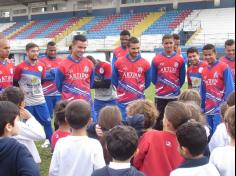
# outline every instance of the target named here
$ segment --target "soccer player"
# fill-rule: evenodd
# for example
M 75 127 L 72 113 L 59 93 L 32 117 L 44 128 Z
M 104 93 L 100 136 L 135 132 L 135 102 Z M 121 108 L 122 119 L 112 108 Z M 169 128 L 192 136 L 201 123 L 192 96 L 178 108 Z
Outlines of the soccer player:
M 10 44 L 8 40 L 2 34 L 0 37 L 0 93 L 2 93 L 5 88 L 10 87 L 13 85 L 13 78 L 14 64 L 9 61 L 8 58 L 10 51 Z
M 62 94 L 62 99 L 71 101 L 69 100 L 81 99 L 91 103 L 92 106 L 91 89 L 92 86 L 93 88 L 94 76 L 94 65 L 88 58 L 84 57 L 84 54 L 87 47 L 87 39 L 82 35 L 75 35 L 72 44 L 72 53 L 68 58 L 63 61 L 59 67 L 59 69 L 58 73 L 56 77 L 58 78 L 57 84 Z
M 95 116 L 98 117 L 100 111 L 103 107 L 108 106 L 117 105 L 117 100 L 116 102 L 117 96 L 117 94 L 115 88 L 112 84 L 111 82 L 112 76 L 112 67 L 110 63 L 101 61 L 100 60 L 96 60 L 91 56 L 87 56 L 88 59 L 92 61 L 95 66 L 95 75 L 93 88 L 95 89 L 95 95 L 94 106 Z
M 46 135 L 47 139 L 42 147 L 48 147 L 50 144 L 51 137 L 53 132 L 51 124 L 51 119 L 45 99 L 43 92 L 42 85 L 41 83 L 43 82 L 46 76 L 46 71 L 43 64 L 38 61 L 39 51 L 39 46 L 33 43 L 30 43 L 26 45 L 26 54 L 28 58 L 22 63 L 17 66 L 15 70 L 14 77 L 14 84 L 15 86 L 19 86 L 23 91 L 25 95 L 25 97 L 26 109 L 43 125 Z
M 234 82 L 235 80 L 235 41 L 233 40 L 227 40 L 225 43 L 225 51 L 226 55 L 220 59 L 221 61 L 225 63 L 231 68 L 233 74 Z
M 155 128 L 159 130 L 163 130 L 163 125 L 162 121 L 164 117 L 164 110 L 167 104 L 172 101 L 176 101 L 177 100 L 180 93 L 181 88 L 184 84 L 185 83 L 186 71 L 185 63 L 183 58 L 175 53 L 174 48 L 174 39 L 172 35 L 165 35 L 162 40 L 163 45 L 164 47 L 164 51 L 163 53 L 158 55 L 153 59 L 152 66 L 152 81 L 153 83 L 156 87 L 156 97 L 155 101 L 158 109 L 160 113 L 160 115 L 157 121 Z
M 200 90 L 202 82 L 202 76 L 201 74 L 203 70 L 208 64 L 205 62 L 200 60 L 200 57 L 198 49 L 194 47 L 187 49 L 188 62 L 189 60 L 190 67 L 189 67 L 187 72 L 188 80 L 188 87 L 189 89 L 193 89 L 199 92 L 200 94 Z
M 181 39 L 179 35 L 177 34 L 173 34 L 174 42 L 175 46 L 174 44 L 174 49 L 177 54 L 183 57 L 186 65 L 188 64 L 188 59 L 185 53 L 182 52 L 181 45 Z
M 128 46 L 127 46 L 131 35 L 129 31 L 125 30 L 121 32 L 120 35 L 121 46 L 115 49 L 113 53 L 112 68 L 113 68 L 115 63 L 118 59 L 123 57 L 127 55 L 128 53 L 128 48 L 127 50 Z
M 138 39 L 133 37 L 129 39 L 128 47 L 129 53 L 127 56 L 123 57 L 116 61 L 113 71 L 112 79 L 113 85 L 117 88 L 118 98 L 118 105 L 122 113 L 123 118 L 125 121 L 126 117 L 126 107 L 131 103 L 134 101 L 141 99 L 145 99 L 145 96 L 144 91 L 150 86 L 151 80 L 151 72 L 150 65 L 148 61 L 141 57 L 140 52 L 140 43 Z
M 224 103 L 229 96 L 234 90 L 234 86 L 232 73 L 229 67 L 224 63 L 217 60 L 217 55 L 216 51 L 215 46 L 211 44 L 208 44 L 204 46 L 203 51 L 203 59 L 207 61 L 209 66 L 203 69 L 202 75 L 203 81 L 203 83 L 201 87 L 202 107 L 207 118 L 208 123 L 211 128 L 211 134 L 213 134 L 216 129 L 217 126 L 221 123 L 220 110 L 221 105 Z
M 41 62 L 45 65 L 47 78 L 48 77 L 52 78 L 52 80 L 50 81 L 45 81 L 42 86 L 43 86 L 43 90 L 47 104 L 50 114 L 51 118 L 53 114 L 53 111 L 57 103 L 61 98 L 61 95 L 56 85 L 55 78 L 55 69 L 59 68 L 60 63 L 61 65 L 62 59 L 58 58 L 57 55 L 57 50 L 56 43 L 54 42 L 50 42 L 47 44 L 46 55 L 46 56 L 40 59 L 40 63 Z

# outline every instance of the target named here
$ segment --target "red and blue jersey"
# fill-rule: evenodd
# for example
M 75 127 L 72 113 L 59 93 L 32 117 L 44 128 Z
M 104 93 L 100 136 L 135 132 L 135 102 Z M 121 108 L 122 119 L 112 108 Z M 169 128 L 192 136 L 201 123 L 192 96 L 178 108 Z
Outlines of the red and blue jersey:
M 44 57 L 40 59 L 41 60 L 39 61 L 45 65 L 47 78 L 52 77 L 52 79 L 48 81 L 45 81 L 42 86 L 43 86 L 43 91 L 45 96 L 59 96 L 61 95 L 59 91 L 58 90 L 55 80 L 55 69 L 58 69 L 63 60 L 59 58 L 53 59 L 49 59 L 48 57 Z
M 200 94 L 200 90 L 202 82 L 202 72 L 204 68 L 208 66 L 207 62 L 201 61 L 200 60 L 198 65 L 191 65 L 188 69 L 187 74 L 188 80 L 188 84 L 190 89 L 193 89 L 199 92 Z
M 14 68 L 14 64 L 8 61 L 8 60 L 6 61 L 0 62 L 0 93 L 2 93 L 3 92 L 5 88 L 10 87 L 14 86 L 13 85 L 13 80 Z
M 153 59 L 152 66 L 152 81 L 153 83 L 156 87 L 156 97 L 159 98 L 163 98 L 168 99 L 177 98 L 180 94 L 181 87 L 182 87 L 185 82 L 186 73 L 186 69 L 185 65 L 184 60 L 180 55 L 174 54 L 170 57 L 166 56 L 167 55 L 163 53 L 159 55 L 158 55 Z
M 116 61 L 113 72 L 112 79 L 113 85 L 117 88 L 118 98 L 118 102 L 124 104 L 128 104 L 133 101 L 140 99 L 144 99 L 145 97 L 145 92 L 144 94 L 145 89 L 149 87 L 151 82 L 151 71 L 149 62 L 140 56 L 138 57 L 136 61 L 132 61 L 129 59 L 129 55 L 125 56 L 127 57 L 120 58 L 120 59 Z
M 20 87 L 24 93 L 25 95 L 25 100 L 26 106 L 34 106 L 39 105 L 45 103 L 45 98 L 43 93 L 42 84 L 41 85 L 42 80 L 46 77 L 46 69 L 44 68 L 44 64 L 43 64 L 39 62 L 37 64 L 33 65 L 30 64 L 29 61 L 25 61 L 17 66 L 16 67 L 14 75 L 14 81 L 16 81 L 18 82 Z
M 115 62 L 121 58 L 126 57 L 128 54 L 128 49 L 121 47 L 116 48 L 113 52 L 112 67 L 113 69 L 114 67 Z
M 231 69 L 233 76 L 234 82 L 235 80 L 235 59 L 232 59 L 226 56 L 224 57 L 223 57 L 219 60 L 222 62 L 223 62 L 228 65 Z
M 214 115 L 220 113 L 220 107 L 222 104 L 234 90 L 234 86 L 232 74 L 230 69 L 225 63 L 218 61 L 216 61 L 211 67 L 210 65 L 204 69 L 202 73 L 203 82 L 201 90 L 202 102 L 202 107 L 206 115 Z
M 85 57 L 79 60 L 73 59 L 70 55 L 68 58 L 63 61 L 59 67 L 59 68 L 56 80 L 58 79 L 57 84 L 58 87 L 62 94 L 62 99 L 67 100 L 81 99 L 90 102 L 92 102 L 91 95 L 91 88 L 93 84 L 94 80 L 94 65 L 91 61 L 86 58 Z

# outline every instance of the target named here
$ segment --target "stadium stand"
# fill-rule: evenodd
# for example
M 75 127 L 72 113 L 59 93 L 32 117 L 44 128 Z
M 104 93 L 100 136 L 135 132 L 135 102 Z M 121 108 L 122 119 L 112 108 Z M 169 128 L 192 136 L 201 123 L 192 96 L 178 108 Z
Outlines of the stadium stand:
M 220 9 L 214 9 L 194 10 L 192 13 L 197 14 L 195 19 L 192 20 L 196 21 L 200 21 L 201 25 L 200 28 L 187 43 L 187 45 L 194 45 L 199 46 L 203 45 L 208 42 L 218 45 L 223 45 L 225 40 L 229 38 L 235 38 L 235 8 L 224 8 Z

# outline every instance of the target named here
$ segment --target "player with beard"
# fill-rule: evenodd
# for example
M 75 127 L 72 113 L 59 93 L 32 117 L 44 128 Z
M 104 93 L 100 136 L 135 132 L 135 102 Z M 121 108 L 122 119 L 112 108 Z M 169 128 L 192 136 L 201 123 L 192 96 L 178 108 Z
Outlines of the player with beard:
M 10 44 L 8 40 L 2 35 L 0 33 L 0 93 L 4 91 L 5 88 L 10 87 L 13 85 L 13 78 L 14 64 L 9 61 L 8 58 L 10 51 Z
M 25 95 L 25 99 L 26 109 L 32 114 L 33 114 L 36 119 L 43 125 L 46 135 L 47 139 L 42 147 L 48 147 L 50 143 L 51 137 L 53 132 L 51 124 L 51 119 L 47 105 L 45 99 L 43 92 L 42 85 L 43 82 L 46 81 L 46 69 L 45 69 L 43 64 L 38 61 L 39 51 L 39 46 L 33 43 L 30 43 L 26 45 L 26 51 L 27 59 L 16 67 L 14 75 L 14 86 L 19 86 L 23 91 Z
M 114 66 L 112 77 L 112 81 L 113 85 L 117 88 L 118 100 L 118 105 L 122 113 L 123 118 L 125 121 L 126 117 L 126 107 L 131 103 L 137 100 L 141 99 L 145 99 L 145 95 L 144 91 L 150 86 L 151 80 L 151 67 L 148 61 L 141 57 L 140 52 L 140 43 L 138 39 L 134 37 L 130 38 L 130 39 L 128 43 L 128 48 L 129 54 L 117 60 Z

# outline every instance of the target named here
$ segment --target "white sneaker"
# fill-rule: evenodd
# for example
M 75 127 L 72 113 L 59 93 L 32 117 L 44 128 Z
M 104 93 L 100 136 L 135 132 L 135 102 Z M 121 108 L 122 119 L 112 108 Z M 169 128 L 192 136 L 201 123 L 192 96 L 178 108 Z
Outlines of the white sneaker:
M 50 144 L 50 142 L 47 138 L 45 141 L 41 146 L 43 148 L 49 148 Z

